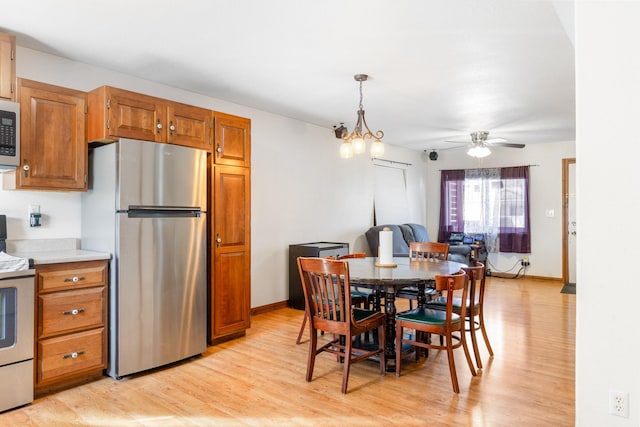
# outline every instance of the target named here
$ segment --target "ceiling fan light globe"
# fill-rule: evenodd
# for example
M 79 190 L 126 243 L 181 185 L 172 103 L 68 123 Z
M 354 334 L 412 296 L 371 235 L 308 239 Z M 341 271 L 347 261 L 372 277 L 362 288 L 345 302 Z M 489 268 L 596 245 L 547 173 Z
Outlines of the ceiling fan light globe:
M 375 139 L 371 146 L 371 150 L 370 153 L 372 158 L 375 158 L 380 157 L 384 155 L 384 146 L 383 142 L 379 139 Z
M 341 144 L 340 149 L 340 157 L 344 159 L 348 159 L 352 157 L 353 157 L 353 150 L 350 142 L 345 141 Z
M 486 157 L 491 154 L 491 152 L 489 148 L 485 146 L 472 146 L 467 152 L 468 155 L 474 157 L 478 158 L 482 158 Z

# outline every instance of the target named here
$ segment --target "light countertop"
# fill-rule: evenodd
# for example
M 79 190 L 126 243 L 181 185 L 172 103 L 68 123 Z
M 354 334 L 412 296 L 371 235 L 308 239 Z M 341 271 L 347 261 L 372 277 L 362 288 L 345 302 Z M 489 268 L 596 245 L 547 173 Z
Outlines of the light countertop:
M 108 260 L 112 258 L 110 253 L 99 252 L 80 249 L 78 239 L 71 238 L 69 239 L 36 239 L 7 241 L 7 252 L 11 255 L 23 258 L 32 258 L 34 265 L 74 262 L 101 260 Z

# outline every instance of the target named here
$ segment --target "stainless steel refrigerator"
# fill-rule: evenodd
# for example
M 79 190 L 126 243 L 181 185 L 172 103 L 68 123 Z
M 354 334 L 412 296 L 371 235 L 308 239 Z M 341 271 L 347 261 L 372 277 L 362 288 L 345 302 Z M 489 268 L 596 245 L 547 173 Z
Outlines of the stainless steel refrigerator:
M 109 353 L 107 373 L 115 379 L 188 358 L 206 351 L 206 179 L 206 151 L 161 143 L 122 139 L 117 142 L 92 149 L 89 154 L 89 190 L 82 195 L 82 248 L 112 253 L 110 265 Z

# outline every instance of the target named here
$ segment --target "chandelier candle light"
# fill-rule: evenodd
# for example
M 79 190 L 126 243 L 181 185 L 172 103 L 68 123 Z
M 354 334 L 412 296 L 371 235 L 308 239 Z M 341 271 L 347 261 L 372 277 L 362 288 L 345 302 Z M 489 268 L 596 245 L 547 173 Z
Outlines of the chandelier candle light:
M 373 140 L 370 153 L 372 158 L 379 157 L 384 154 L 384 145 L 381 140 L 385 136 L 382 130 L 372 133 L 367 124 L 365 118 L 365 114 L 363 106 L 362 82 L 367 81 L 368 75 L 364 74 L 357 74 L 353 77 L 359 84 L 360 98 L 357 121 L 354 129 L 350 134 L 343 136 L 344 141 L 341 145 L 340 150 L 340 156 L 343 158 L 351 158 L 354 154 L 360 154 L 365 152 L 365 144 L 367 139 Z

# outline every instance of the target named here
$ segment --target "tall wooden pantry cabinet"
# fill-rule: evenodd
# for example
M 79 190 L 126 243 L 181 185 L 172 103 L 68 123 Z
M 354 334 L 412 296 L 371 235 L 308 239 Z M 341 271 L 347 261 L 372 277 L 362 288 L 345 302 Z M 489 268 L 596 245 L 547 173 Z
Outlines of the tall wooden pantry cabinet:
M 250 327 L 250 277 L 250 238 L 251 234 L 250 217 L 250 166 L 251 122 L 247 119 L 214 111 L 214 142 L 210 190 L 211 228 L 211 258 L 210 327 L 210 342 L 214 343 L 244 335 L 246 329 Z

